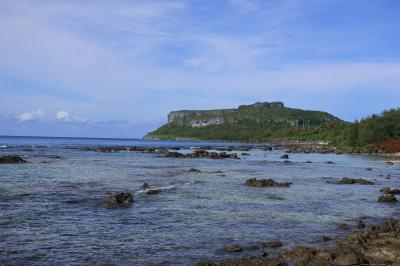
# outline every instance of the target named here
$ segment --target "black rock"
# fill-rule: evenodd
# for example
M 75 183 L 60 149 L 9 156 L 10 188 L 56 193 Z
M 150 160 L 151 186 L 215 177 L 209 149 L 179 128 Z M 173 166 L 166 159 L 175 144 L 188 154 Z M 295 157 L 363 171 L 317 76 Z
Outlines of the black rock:
M 122 207 L 128 207 L 132 205 L 134 201 L 132 194 L 131 194 L 128 192 L 122 192 L 115 195 L 110 195 L 108 199 L 107 206 L 107 208 Z
M 9 155 L 11 156 L 6 156 L 0 157 L 0 164 L 14 164 L 24 163 L 28 162 L 21 157 L 16 155 Z

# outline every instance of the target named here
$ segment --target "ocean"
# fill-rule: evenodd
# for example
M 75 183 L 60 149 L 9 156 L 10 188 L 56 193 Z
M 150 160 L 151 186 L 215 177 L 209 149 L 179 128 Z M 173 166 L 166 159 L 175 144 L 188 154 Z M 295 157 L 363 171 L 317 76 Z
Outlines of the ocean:
M 289 163 L 280 158 L 285 152 L 281 150 L 264 151 L 256 146 L 242 155 L 242 151 L 231 151 L 239 154 L 240 159 L 178 158 L 167 158 L 162 155 L 125 151 L 107 153 L 97 152 L 87 148 L 110 146 L 179 148 L 179 152 L 187 153 L 200 146 L 239 146 L 244 144 L 236 143 L 110 139 L 29 137 L 0 137 L 0 155 L 20 155 L 29 162 L 25 164 L 0 164 L 0 265 L 193 265 L 202 260 L 218 260 L 243 256 L 256 256 L 265 251 L 272 256 L 280 249 L 263 250 L 246 250 L 238 254 L 225 252 L 222 247 L 234 244 L 246 245 L 269 241 L 282 241 L 285 249 L 298 245 L 319 246 L 314 239 L 322 235 L 335 238 L 347 235 L 348 231 L 338 230 L 339 225 L 346 224 L 353 228 L 359 219 L 373 223 L 399 215 L 399 205 L 378 203 L 379 189 L 386 186 L 400 187 L 400 165 L 386 165 L 385 159 L 373 156 L 324 154 L 289 154 Z M 130 208 L 106 209 L 108 194 L 126 191 L 133 194 L 135 202 Z M 293 182 L 289 188 L 260 188 L 243 185 L 248 178 L 272 178 L 279 182 Z M 375 185 L 339 185 L 326 182 L 335 181 L 345 176 L 372 180 Z M 161 193 L 154 195 L 141 194 L 141 187 L 144 182 L 155 188 L 164 188 Z M 190 172 L 191 167 L 202 172 Z

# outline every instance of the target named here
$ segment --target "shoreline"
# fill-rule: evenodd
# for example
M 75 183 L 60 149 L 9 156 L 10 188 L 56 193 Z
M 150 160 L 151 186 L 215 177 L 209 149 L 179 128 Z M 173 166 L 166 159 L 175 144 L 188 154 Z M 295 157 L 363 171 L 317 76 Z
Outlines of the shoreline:
M 327 240 L 333 242 L 327 249 L 321 244 L 317 248 L 313 247 L 299 245 L 289 249 L 284 249 L 280 250 L 275 258 L 268 258 L 268 252 L 258 256 L 248 257 L 241 257 L 216 261 L 203 260 L 197 263 L 196 266 L 287 266 L 292 265 L 323 266 L 338 265 L 342 266 L 355 265 L 400 265 L 400 219 L 392 217 L 376 225 L 372 224 L 366 225 L 362 223 L 358 224 L 358 229 L 349 232 L 346 236 Z M 321 236 L 321 243 L 324 242 L 324 236 Z M 238 251 L 240 246 L 234 245 Z

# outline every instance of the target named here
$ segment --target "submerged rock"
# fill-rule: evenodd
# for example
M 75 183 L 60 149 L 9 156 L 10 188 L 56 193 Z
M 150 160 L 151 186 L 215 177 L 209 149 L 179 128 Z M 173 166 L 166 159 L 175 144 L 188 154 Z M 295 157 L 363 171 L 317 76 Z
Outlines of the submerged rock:
M 16 155 L 8 155 L 10 156 L 6 156 L 0 157 L 0 164 L 14 164 L 24 163 L 28 162 L 21 157 Z
M 397 200 L 395 195 L 393 194 L 386 194 L 379 196 L 378 201 L 379 202 L 396 202 Z
M 340 184 L 352 184 L 369 185 L 373 185 L 374 183 L 370 181 L 363 179 L 359 178 L 359 179 L 344 177 L 337 183 Z
M 229 252 L 241 252 L 243 250 L 241 246 L 237 245 L 229 245 L 231 246 L 226 246 L 224 247 L 224 251 Z
M 283 159 L 289 159 L 289 155 L 287 154 L 282 155 L 280 158 Z
M 122 192 L 115 195 L 110 195 L 108 199 L 107 206 L 107 208 L 122 207 L 128 207 L 132 205 L 134 201 L 132 194 L 128 192 Z
M 197 173 L 202 171 L 194 168 L 190 168 L 192 169 L 189 169 L 189 172 Z
M 319 242 L 327 242 L 333 240 L 329 237 L 325 236 L 320 236 L 314 239 L 316 240 L 314 241 Z
M 288 187 L 293 184 L 291 182 L 287 182 L 281 183 L 277 182 L 272 179 L 260 179 L 252 178 L 247 180 L 246 180 L 245 184 L 249 186 L 262 187 Z
M 273 248 L 282 247 L 283 245 L 283 243 L 279 241 L 272 241 L 268 242 L 265 242 L 260 245 L 264 248 Z

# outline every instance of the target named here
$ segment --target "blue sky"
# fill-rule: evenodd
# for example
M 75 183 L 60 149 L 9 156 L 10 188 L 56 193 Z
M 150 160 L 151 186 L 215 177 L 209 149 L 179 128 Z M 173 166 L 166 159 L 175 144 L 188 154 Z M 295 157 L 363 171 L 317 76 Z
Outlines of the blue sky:
M 97 137 L 140 137 L 165 122 L 167 113 L 172 110 L 234 107 L 259 101 L 279 100 L 292 107 L 327 111 L 345 120 L 353 120 L 400 105 L 400 0 L 311 0 L 247 1 L 243 0 L 211 1 L 130 1 L 126 0 L 102 1 L 21 0 L 13 1 L 0 0 L 0 135 L 92 136 Z

